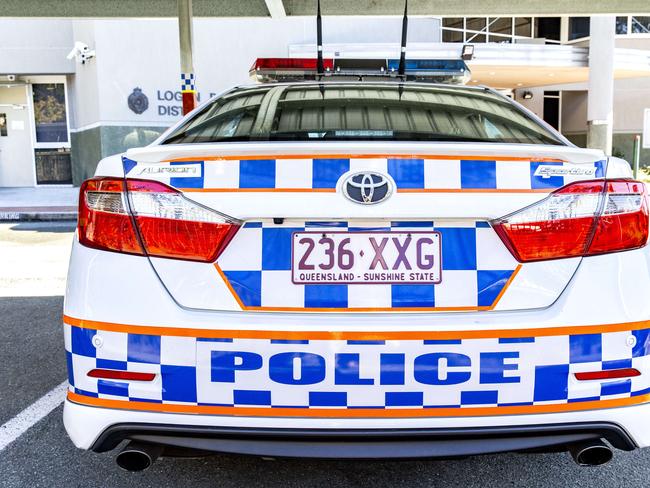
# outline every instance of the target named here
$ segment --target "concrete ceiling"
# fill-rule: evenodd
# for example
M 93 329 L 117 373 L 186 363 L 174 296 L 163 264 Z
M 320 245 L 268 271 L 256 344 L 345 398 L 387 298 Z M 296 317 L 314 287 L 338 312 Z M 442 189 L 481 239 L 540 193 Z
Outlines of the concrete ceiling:
M 461 2 L 451 2 L 447 0 L 409 0 L 409 13 L 413 15 L 447 16 L 498 15 L 560 15 L 569 14 L 582 15 L 611 13 L 616 14 L 637 14 L 650 12 L 649 0 L 552 0 L 520 0 L 516 2 L 500 0 L 465 0 Z M 96 18 L 115 17 L 175 17 L 177 13 L 177 0 L 1 0 L 0 17 L 92 17 Z M 193 0 L 194 15 L 198 17 L 263 17 L 289 15 L 315 15 L 317 0 Z M 322 15 L 399 15 L 403 12 L 404 0 L 322 0 Z
M 514 89 L 573 83 L 586 83 L 589 78 L 589 67 L 533 66 L 517 67 L 495 64 L 489 66 L 483 65 L 474 65 L 470 64 L 472 78 L 467 85 L 485 85 L 495 88 Z M 625 69 L 615 69 L 614 79 L 636 78 L 650 75 L 648 71 Z

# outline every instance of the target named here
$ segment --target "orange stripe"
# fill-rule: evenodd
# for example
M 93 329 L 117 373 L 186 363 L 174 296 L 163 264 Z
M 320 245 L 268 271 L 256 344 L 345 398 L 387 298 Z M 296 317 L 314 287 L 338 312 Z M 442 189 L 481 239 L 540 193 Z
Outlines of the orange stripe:
M 469 306 L 447 307 L 375 307 L 335 308 L 314 307 L 310 308 L 300 307 L 282 307 L 260 306 L 246 306 L 241 300 L 239 296 L 232 286 L 230 282 L 216 262 L 214 265 L 217 271 L 242 310 L 251 311 L 290 312 L 331 312 L 335 313 L 344 312 L 435 312 L 488 311 L 493 310 L 520 270 L 522 265 L 518 264 L 508 280 L 494 301 L 491 306 Z
M 399 189 L 395 190 L 399 193 L 550 193 L 554 188 L 534 189 L 490 189 L 462 189 L 457 188 L 449 189 L 427 188 L 419 189 L 407 188 Z
M 497 305 L 509 287 L 512 283 L 519 272 L 522 266 L 523 265 L 519 264 L 517 266 L 504 286 L 501 290 L 492 304 L 489 308 L 489 310 L 493 310 Z
M 566 162 L 566 160 L 554 158 L 539 158 L 530 156 L 526 157 L 514 156 L 478 155 L 438 155 L 379 153 L 375 154 L 300 154 L 278 155 L 233 155 L 211 156 L 198 156 L 169 159 L 161 162 L 179 162 L 212 161 L 251 160 L 280 159 L 346 159 L 351 158 L 360 159 L 383 158 L 418 159 L 443 160 L 455 159 L 462 160 L 509 161 L 562 162 Z
M 284 193 L 336 193 L 336 188 L 177 188 L 184 192 L 200 192 L 213 193 L 236 192 L 261 192 Z
M 491 310 L 491 307 L 485 306 L 445 307 L 369 307 L 347 308 L 328 308 L 314 307 L 310 308 L 298 307 L 281 307 L 259 306 L 244 306 L 242 310 L 251 311 L 295 312 L 329 312 L 333 313 L 344 312 L 431 312 L 474 311 L 484 311 Z
M 62 320 L 70 325 L 89 329 L 138 334 L 183 337 L 245 339 L 322 340 L 440 340 L 463 339 L 506 338 L 539 337 L 558 336 L 580 334 L 595 334 L 638 330 L 650 328 L 650 320 L 646 321 L 592 325 L 545 327 L 510 329 L 488 329 L 444 331 L 425 331 L 419 330 L 401 331 L 324 331 L 302 330 L 257 330 L 189 328 L 169 326 L 157 326 L 126 324 L 81 319 L 65 315 Z
M 179 187 L 178 189 L 184 192 L 195 193 L 249 193 L 253 192 L 262 193 L 336 193 L 336 188 L 185 188 Z M 481 194 L 502 193 L 510 194 L 519 193 L 550 193 L 553 189 L 475 189 L 463 189 L 455 188 L 445 189 L 441 188 L 403 189 L 398 188 L 396 193 L 477 193 Z
M 436 417 L 469 417 L 507 415 L 536 414 L 579 411 L 622 407 L 640 404 L 650 401 L 650 394 L 626 398 L 548 405 L 490 407 L 415 409 L 336 409 L 314 408 L 275 408 L 231 407 L 171 404 L 156 404 L 147 402 L 129 401 L 96 398 L 78 394 L 69 391 L 67 395 L 69 400 L 81 404 L 105 408 L 176 413 L 253 417 L 296 417 L 325 418 L 413 418 Z
M 223 272 L 218 264 L 219 263 L 214 263 L 214 266 L 224 283 L 225 283 L 231 294 L 237 302 L 241 309 L 245 309 L 246 307 L 232 286 L 229 280 Z

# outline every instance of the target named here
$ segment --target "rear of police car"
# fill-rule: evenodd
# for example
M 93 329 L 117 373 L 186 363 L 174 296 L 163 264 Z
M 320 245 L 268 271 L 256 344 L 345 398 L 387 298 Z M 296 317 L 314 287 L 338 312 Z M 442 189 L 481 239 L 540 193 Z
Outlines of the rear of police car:
M 504 451 L 570 450 L 581 465 L 607 462 L 613 448 L 629 450 L 650 445 L 650 300 L 649 205 L 644 184 L 632 180 L 628 164 L 595 150 L 577 148 L 541 120 L 506 97 L 486 88 L 339 77 L 339 81 L 276 82 L 232 89 L 195 110 L 152 145 L 101 161 L 96 176 L 81 187 L 79 224 L 71 259 L 63 322 L 70 384 L 64 413 L 66 429 L 77 447 L 103 452 L 129 441 L 117 460 L 126 469 L 143 469 L 160 454 L 176 455 L 180 450 L 329 458 L 445 457 Z M 314 71 L 314 60 L 258 60 L 252 73 L 264 79 Z M 439 66 L 425 62 L 405 66 L 423 73 Z

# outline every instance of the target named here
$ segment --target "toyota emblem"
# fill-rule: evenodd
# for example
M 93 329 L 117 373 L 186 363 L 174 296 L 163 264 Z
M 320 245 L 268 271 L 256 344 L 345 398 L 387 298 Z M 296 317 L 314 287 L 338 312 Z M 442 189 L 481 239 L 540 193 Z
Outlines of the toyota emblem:
M 366 171 L 349 174 L 343 182 L 342 189 L 343 194 L 349 199 L 357 203 L 366 204 L 376 204 L 385 200 L 392 194 L 393 188 L 392 180 L 387 176 L 377 172 Z

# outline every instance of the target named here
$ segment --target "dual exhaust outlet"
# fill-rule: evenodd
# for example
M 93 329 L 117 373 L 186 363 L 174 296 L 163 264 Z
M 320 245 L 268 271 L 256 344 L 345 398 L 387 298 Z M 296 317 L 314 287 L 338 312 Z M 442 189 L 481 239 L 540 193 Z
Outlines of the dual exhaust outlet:
M 154 444 L 144 443 L 135 441 L 131 441 L 117 454 L 116 461 L 119 467 L 127 471 L 136 472 L 145 470 L 149 468 L 163 452 L 163 446 Z M 571 446 L 569 451 L 575 462 L 580 466 L 598 466 L 608 463 L 613 457 L 612 449 L 601 440 L 599 439 L 585 441 Z

